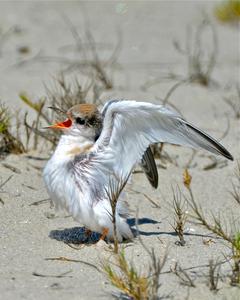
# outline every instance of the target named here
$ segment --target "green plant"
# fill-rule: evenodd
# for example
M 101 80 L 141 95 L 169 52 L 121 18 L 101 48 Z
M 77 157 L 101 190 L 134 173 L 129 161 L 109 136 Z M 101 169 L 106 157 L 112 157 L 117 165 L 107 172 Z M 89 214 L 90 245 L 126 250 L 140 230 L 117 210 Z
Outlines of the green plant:
M 103 263 L 103 268 L 104 272 L 111 283 L 114 286 L 120 290 L 122 295 L 135 300 L 155 300 L 159 299 L 159 290 L 160 286 L 159 279 L 160 276 L 167 259 L 167 248 L 162 259 L 158 258 L 154 249 L 153 248 L 149 249 L 144 243 L 140 235 L 138 235 L 138 239 L 143 248 L 146 252 L 150 260 L 148 271 L 143 273 L 138 270 L 135 267 L 133 262 L 129 263 L 126 258 L 125 253 L 123 248 L 119 251 L 119 248 L 117 248 L 118 251 L 114 251 L 112 257 L 107 262 Z M 136 217 L 136 229 L 139 233 L 138 226 L 138 214 Z
M 233 198 L 236 202 L 236 203 L 240 205 L 240 163 L 238 162 L 235 174 L 235 178 L 236 180 L 232 182 L 232 191 L 230 191 L 231 194 Z
M 18 130 L 17 130 L 16 135 L 11 132 L 11 116 L 8 108 L 2 103 L 0 103 L 0 139 L 1 137 L 0 144 L 0 151 L 1 155 L 5 155 L 11 153 L 18 154 L 23 153 L 26 151 L 24 146 L 23 143 L 18 135 Z M 17 129 L 18 129 L 19 125 L 20 124 L 16 124 Z
M 240 232 L 238 232 L 234 235 L 232 245 L 233 258 L 233 262 L 231 280 L 231 284 L 234 285 L 240 285 Z
M 240 284 L 240 234 L 238 230 L 236 230 L 237 226 L 239 229 L 240 223 L 223 224 L 220 214 L 217 216 L 212 213 L 212 218 L 211 222 L 207 220 L 206 216 L 201 207 L 197 203 L 194 197 L 193 190 L 192 192 L 191 184 L 192 178 L 188 172 L 189 171 L 185 171 L 184 176 L 184 184 L 187 189 L 189 193 L 189 198 L 185 197 L 185 198 L 189 205 L 192 210 L 192 215 L 190 215 L 195 222 L 200 225 L 205 227 L 206 229 L 215 234 L 220 238 L 230 244 L 232 251 L 231 257 L 233 262 L 232 267 L 232 274 L 230 275 L 231 283 L 232 285 L 236 285 Z M 230 224 L 230 230 L 227 228 Z
M 161 285 L 159 283 L 159 278 L 167 259 L 167 250 L 162 259 L 157 258 L 156 254 L 154 249 L 149 249 L 144 245 L 140 237 L 140 242 L 148 254 L 150 259 L 150 263 L 148 272 L 143 273 L 139 271 L 135 268 L 134 264 L 128 262 L 125 255 L 124 250 L 119 251 L 118 254 L 114 253 L 112 262 L 108 261 L 103 264 L 103 268 L 104 272 L 107 276 L 112 285 L 119 289 L 123 295 L 131 299 L 138 300 L 155 300 L 159 299 L 159 289 Z
M 126 258 L 123 250 L 114 256 L 114 261 L 112 264 L 108 262 L 103 265 L 104 272 L 105 272 L 112 285 L 119 289 L 121 292 L 135 300 L 145 300 L 149 299 L 148 296 L 148 290 L 149 280 L 147 274 L 142 274 L 137 271 L 133 264 L 129 264 Z
M 216 6 L 214 13 L 215 13 L 216 18 L 220 21 L 225 23 L 230 22 L 228 23 L 239 22 L 240 20 L 240 1 L 238 0 L 227 0 Z

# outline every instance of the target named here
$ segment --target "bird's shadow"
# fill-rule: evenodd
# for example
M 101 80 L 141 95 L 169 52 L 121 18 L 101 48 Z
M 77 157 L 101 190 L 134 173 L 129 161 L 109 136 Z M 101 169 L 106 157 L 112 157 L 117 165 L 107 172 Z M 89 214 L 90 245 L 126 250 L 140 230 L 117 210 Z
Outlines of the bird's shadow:
M 85 227 L 74 227 L 72 228 L 68 228 L 50 231 L 49 236 L 50 238 L 69 244 L 86 244 L 90 245 L 95 243 L 100 240 L 101 234 L 96 232 L 92 232 L 88 234 Z M 137 220 L 135 218 L 127 219 L 127 222 L 133 232 L 134 236 L 140 235 L 145 236 L 157 236 L 166 234 L 172 236 L 176 236 L 178 235 L 174 232 L 152 231 L 148 232 L 140 230 L 138 226 L 145 224 L 160 224 L 161 222 L 152 219 L 146 218 L 141 218 Z M 211 235 L 185 232 L 184 235 L 189 236 L 195 236 L 205 238 L 207 237 L 212 238 Z M 136 225 L 138 225 L 137 227 L 136 229 Z
M 84 227 L 74 227 L 72 228 L 68 228 L 50 231 L 49 236 L 50 238 L 69 244 L 91 244 L 95 243 L 100 239 L 101 235 L 101 234 L 94 232 L 92 232 L 89 234 L 86 233 L 86 228 Z
M 97 242 L 100 238 L 101 234 L 96 232 L 92 232 L 88 234 L 85 227 L 75 227 L 71 228 L 68 228 L 50 231 L 49 236 L 49 237 L 58 241 L 61 241 L 68 244 L 93 244 Z M 159 232 L 148 232 L 137 230 L 133 227 L 138 223 L 138 225 L 149 224 L 154 224 L 161 223 L 157 221 L 152 219 L 146 218 L 141 218 L 136 222 L 136 218 L 132 218 L 127 220 L 127 222 L 131 229 L 134 235 L 138 234 L 148 236 L 162 234 Z

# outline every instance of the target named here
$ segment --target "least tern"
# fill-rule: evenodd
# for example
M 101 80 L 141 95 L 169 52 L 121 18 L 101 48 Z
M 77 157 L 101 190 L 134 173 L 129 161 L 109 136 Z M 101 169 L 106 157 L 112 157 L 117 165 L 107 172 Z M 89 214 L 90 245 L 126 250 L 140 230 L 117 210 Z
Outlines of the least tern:
M 74 219 L 82 223 L 89 230 L 102 233 L 102 237 L 113 238 L 112 210 L 108 195 L 110 187 L 110 182 L 117 182 L 123 178 L 127 178 L 138 163 L 142 165 L 152 185 L 157 187 L 157 175 L 156 166 L 149 145 L 160 142 L 181 145 L 199 149 L 204 149 L 217 155 L 221 155 L 233 161 L 232 155 L 218 142 L 213 138 L 185 120 L 175 112 L 164 106 L 130 100 L 111 100 L 106 103 L 100 112 L 96 106 L 91 104 L 81 104 L 73 106 L 67 113 L 67 119 L 61 123 L 50 126 L 50 128 L 62 130 L 62 134 L 56 149 L 44 168 L 43 176 L 48 192 L 56 207 L 64 209 L 72 215 Z M 134 236 L 126 221 L 127 215 L 127 208 L 121 196 L 116 206 L 116 225 L 117 237 L 120 242 L 123 238 L 130 239 Z

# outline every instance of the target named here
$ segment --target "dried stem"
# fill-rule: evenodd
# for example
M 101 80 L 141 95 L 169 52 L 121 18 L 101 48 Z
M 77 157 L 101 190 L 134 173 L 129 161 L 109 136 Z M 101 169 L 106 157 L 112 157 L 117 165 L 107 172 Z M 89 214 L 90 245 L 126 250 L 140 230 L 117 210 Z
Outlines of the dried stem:
M 184 177 L 184 183 L 189 193 L 190 198 L 185 198 L 191 208 L 193 212 L 192 218 L 198 222 L 198 223 L 206 228 L 211 232 L 215 234 L 230 244 L 232 249 L 232 257 L 233 263 L 232 267 L 231 284 L 233 285 L 240 284 L 240 234 L 239 230 L 234 230 L 236 224 L 231 224 L 232 226 L 231 232 L 229 233 L 226 227 L 222 225 L 222 222 L 220 216 L 216 216 L 212 214 L 212 223 L 208 222 L 205 216 L 201 207 L 196 203 L 191 187 L 191 177 L 188 172 L 185 172 Z
M 53 146 L 55 146 L 59 139 L 60 135 L 59 131 L 42 131 L 41 128 L 45 125 L 51 125 L 55 121 L 60 118 L 65 118 L 68 109 L 77 104 L 86 103 L 86 98 L 89 91 L 92 86 L 92 83 L 84 88 L 80 85 L 79 81 L 75 77 L 75 81 L 71 84 L 67 84 L 65 77 L 62 74 L 55 82 L 55 89 L 46 88 L 47 98 L 41 98 L 36 101 L 31 100 L 26 94 L 27 93 L 22 93 L 19 95 L 24 104 L 25 104 L 36 112 L 36 119 L 30 124 L 28 123 L 27 118 L 27 113 L 25 113 L 23 126 L 24 125 L 26 136 L 26 149 L 29 150 L 30 145 L 32 141 L 33 149 L 37 149 L 40 139 L 45 140 Z
M 110 217 L 111 215 L 113 225 L 114 245 L 114 252 L 118 254 L 119 249 L 118 242 L 117 230 L 116 217 L 117 204 L 119 197 L 120 196 L 128 181 L 131 172 L 124 178 L 120 178 L 119 181 L 117 177 L 115 174 L 112 178 L 111 176 L 109 180 L 108 188 L 104 188 L 111 205 L 112 210 L 111 214 L 109 211 Z
M 237 94 L 226 97 L 223 98 L 226 103 L 227 103 L 232 110 L 236 119 L 239 119 L 240 117 L 240 89 L 239 85 L 236 85 L 236 93 Z
M 147 89 L 153 85 L 161 83 L 163 79 L 177 80 L 177 83 L 173 85 L 169 92 L 165 97 L 164 102 L 167 103 L 170 95 L 177 88 L 182 84 L 191 83 L 197 83 L 206 86 L 210 84 L 211 80 L 211 76 L 213 71 L 216 64 L 216 60 L 218 51 L 218 40 L 216 31 L 214 25 L 206 15 L 203 15 L 201 22 L 196 26 L 194 34 L 192 30 L 193 26 L 188 26 L 186 32 L 187 30 L 187 36 L 185 44 L 185 50 L 180 44 L 177 40 L 172 41 L 175 48 L 181 55 L 185 56 L 187 64 L 188 69 L 187 74 L 182 75 L 171 73 L 166 74 L 160 78 L 158 78 L 146 83 L 143 88 Z M 208 30 L 211 34 L 211 42 L 212 46 L 210 52 L 206 54 L 206 49 L 209 49 L 210 47 L 205 45 L 203 41 L 204 36 Z
M 220 276 L 220 272 L 221 264 L 220 265 L 218 261 L 215 262 L 211 259 L 209 262 L 209 278 L 208 285 L 211 291 L 215 291 L 215 293 L 218 289 L 218 284 Z
M 26 150 L 24 146 L 22 141 L 18 138 L 18 132 L 15 136 L 11 131 L 11 116 L 7 107 L 2 103 L 0 103 L 0 136 L 1 140 L 0 145 L 0 150 L 1 154 L 6 154 L 13 153 L 15 154 L 24 153 Z
M 184 238 L 184 228 L 187 218 L 187 217 L 185 209 L 185 202 L 182 202 L 181 193 L 179 188 L 179 186 L 175 192 L 173 188 L 172 187 L 173 198 L 174 218 L 174 225 L 173 227 L 175 231 L 179 238 L 179 241 L 175 244 L 182 246 L 183 246 L 187 243 L 186 242 Z
M 150 278 L 149 285 L 149 293 L 148 291 L 149 298 L 147 299 L 155 300 L 159 299 L 158 292 L 161 285 L 159 283 L 159 278 L 162 272 L 162 270 L 166 263 L 168 255 L 168 248 L 166 248 L 164 255 L 162 259 L 159 259 L 156 255 L 154 248 L 148 248 L 143 241 L 139 233 L 138 238 L 138 239 L 144 250 L 145 250 L 149 257 L 151 262 L 149 268 L 149 280 Z M 138 223 L 138 211 L 137 209 L 136 220 L 136 228 L 137 232 L 139 232 Z
M 236 181 L 235 183 L 233 180 L 232 185 L 232 191 L 230 192 L 233 198 L 237 203 L 238 204 L 240 205 L 240 162 L 237 163 L 237 168 L 235 173 Z
M 119 289 L 122 293 L 131 299 L 138 300 L 145 300 L 150 299 L 148 296 L 148 276 L 140 274 L 135 268 L 133 264 L 128 263 L 123 250 L 122 252 L 117 253 L 115 257 L 115 263 L 112 264 L 116 267 L 114 269 L 109 262 L 103 265 L 103 269 L 106 274 L 112 285 Z M 117 268 L 118 271 L 114 270 Z
M 180 279 L 180 283 L 186 286 L 191 287 L 196 287 L 196 286 L 193 279 L 192 279 L 188 273 L 177 264 L 176 263 L 175 270 L 174 268 L 173 273 Z

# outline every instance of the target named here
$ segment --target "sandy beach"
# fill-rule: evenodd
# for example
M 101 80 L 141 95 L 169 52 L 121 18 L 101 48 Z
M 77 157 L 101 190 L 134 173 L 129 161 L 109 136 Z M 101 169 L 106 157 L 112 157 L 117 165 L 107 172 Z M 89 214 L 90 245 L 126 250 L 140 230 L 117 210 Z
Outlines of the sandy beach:
M 185 225 L 185 247 L 176 245 L 178 238 L 174 231 L 173 190 L 178 186 L 187 195 L 183 182 L 183 173 L 187 166 L 192 178 L 192 188 L 195 198 L 211 221 L 211 215 L 221 216 L 223 223 L 234 219 L 239 232 L 240 207 L 230 194 L 240 156 L 240 119 L 235 117 L 235 112 L 224 99 L 235 94 L 240 74 L 239 27 L 220 23 L 214 16 L 214 8 L 219 1 L 91 1 L 87 2 L 73 1 L 0 1 L 0 100 L 6 104 L 12 112 L 28 110 L 28 120 L 35 120 L 35 112 L 24 105 L 19 96 L 23 92 L 28 94 L 31 99 L 36 100 L 47 95 L 45 86 L 54 87 L 54 80 L 62 70 L 70 83 L 76 76 L 84 87 L 90 82 L 83 65 L 74 70 L 74 61 L 81 61 L 82 57 L 76 50 L 76 42 L 71 31 L 71 23 L 81 36 L 88 29 L 94 38 L 101 61 L 108 61 L 118 44 L 114 63 L 107 65 L 106 71 L 112 83 L 112 88 L 101 89 L 99 103 L 112 99 L 133 99 L 156 103 L 165 98 L 168 91 L 177 81 L 165 76 L 173 73 L 186 78 L 188 73 L 187 57 L 174 49 L 173 40 L 184 48 L 189 37 L 188 25 L 194 31 L 205 13 L 209 16 L 217 36 L 216 64 L 211 74 L 211 80 L 207 87 L 197 83 L 181 84 L 170 96 L 169 103 L 182 113 L 185 118 L 217 139 L 230 151 L 234 158 L 232 162 L 218 156 L 216 164 L 208 153 L 199 150 L 190 162 L 193 152 L 188 148 L 165 145 L 164 150 L 173 160 L 157 159 L 160 186 L 155 191 L 149 184 L 143 173 L 135 172 L 126 190 L 132 216 L 129 221 L 135 229 L 134 219 L 138 210 L 140 236 L 143 242 L 161 258 L 167 250 L 167 261 L 159 278 L 159 299 L 239 299 L 240 289 L 230 285 L 228 275 L 231 270 L 230 263 L 222 263 L 217 293 L 212 292 L 208 286 L 208 264 L 211 259 L 222 261 L 231 254 L 231 248 L 227 243 L 205 228 L 187 221 Z M 9 179 L 0 190 L 0 300 L 35 299 L 113 299 L 112 292 L 119 293 L 109 282 L 106 275 L 95 268 L 101 269 L 102 263 L 111 254 L 107 243 L 84 245 L 76 244 L 81 239 L 82 225 L 76 222 L 65 212 L 56 212 L 51 205 L 42 177 L 42 170 L 53 151 L 42 143 L 37 150 L 19 155 L 10 154 L 0 161 L 0 184 Z M 149 257 L 137 237 L 125 249 L 126 256 L 142 273 L 149 270 Z M 189 273 L 196 287 L 185 286 L 172 271 L 177 263 Z M 202 41 L 208 50 L 212 47 L 212 33 L 207 32 Z M 87 100 L 91 101 L 94 92 L 89 92 Z M 6 36 L 1 39 L 2 34 L 9 32 Z M 150 203 L 149 198 L 157 204 Z

